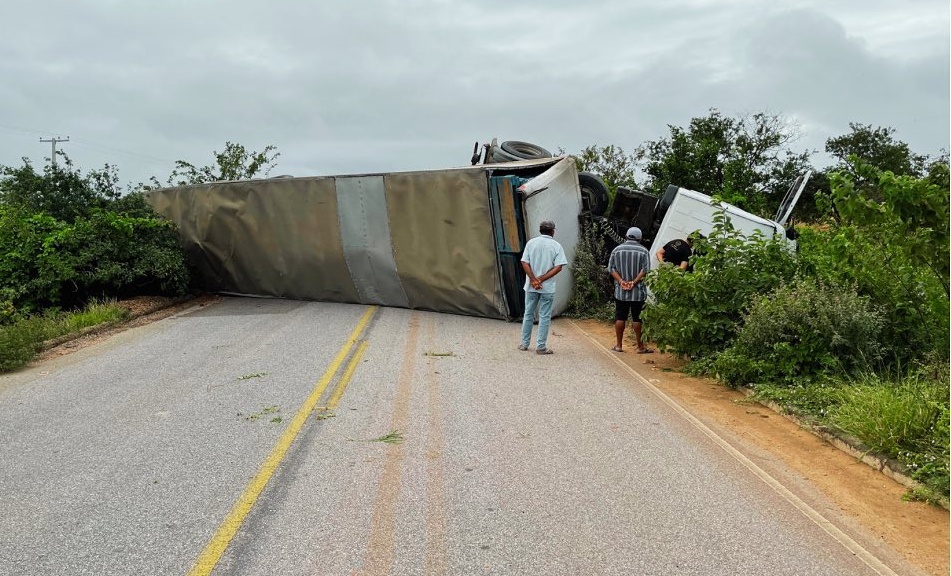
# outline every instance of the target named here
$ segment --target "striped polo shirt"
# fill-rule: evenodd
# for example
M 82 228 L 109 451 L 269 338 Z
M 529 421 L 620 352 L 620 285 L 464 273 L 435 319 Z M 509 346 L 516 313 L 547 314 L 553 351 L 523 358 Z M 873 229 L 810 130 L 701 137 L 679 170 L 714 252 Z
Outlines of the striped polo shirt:
M 642 269 L 646 274 L 649 270 L 650 257 L 648 251 L 638 242 L 631 239 L 615 247 L 610 256 L 608 264 L 608 272 L 617 271 L 624 281 L 633 280 Z M 627 301 L 645 301 L 647 297 L 646 287 L 642 280 L 633 289 L 628 291 L 622 290 L 619 283 L 615 282 L 614 298 L 618 300 Z

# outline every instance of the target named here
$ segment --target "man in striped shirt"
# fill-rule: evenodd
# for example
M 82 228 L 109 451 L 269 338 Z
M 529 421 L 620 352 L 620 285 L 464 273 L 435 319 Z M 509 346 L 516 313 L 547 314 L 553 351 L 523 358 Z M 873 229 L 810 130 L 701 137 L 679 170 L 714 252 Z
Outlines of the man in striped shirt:
M 650 256 L 646 248 L 641 245 L 642 233 L 638 227 L 630 227 L 626 234 L 626 241 L 615 248 L 611 253 L 608 264 L 608 270 L 615 282 L 614 296 L 616 305 L 615 320 L 616 345 L 611 349 L 618 352 L 623 352 L 623 336 L 628 315 L 632 318 L 638 354 L 650 353 L 654 350 L 646 347 L 642 341 L 642 324 L 640 315 L 647 297 L 647 290 L 643 281 L 649 269 Z

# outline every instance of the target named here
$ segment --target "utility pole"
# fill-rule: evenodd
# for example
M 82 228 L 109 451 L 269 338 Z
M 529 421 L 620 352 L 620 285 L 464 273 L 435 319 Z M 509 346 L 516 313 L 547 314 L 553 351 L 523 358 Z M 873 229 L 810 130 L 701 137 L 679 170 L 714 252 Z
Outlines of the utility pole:
M 66 138 L 56 137 L 48 139 L 44 139 L 40 138 L 40 142 L 50 142 L 52 146 L 52 154 L 51 159 L 53 167 L 57 166 L 56 165 L 56 144 L 59 142 L 66 142 L 70 141 L 68 136 Z

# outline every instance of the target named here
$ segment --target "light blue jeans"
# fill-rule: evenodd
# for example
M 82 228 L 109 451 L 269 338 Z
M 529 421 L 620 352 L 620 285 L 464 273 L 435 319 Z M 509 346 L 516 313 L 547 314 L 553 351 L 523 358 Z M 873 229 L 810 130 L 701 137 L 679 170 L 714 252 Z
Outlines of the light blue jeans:
M 524 317 L 523 317 L 521 335 L 521 345 L 528 347 L 530 343 L 536 308 L 538 309 L 539 321 L 537 336 L 537 349 L 545 349 L 547 346 L 547 338 L 550 325 L 554 293 L 542 293 L 531 291 L 526 292 Z

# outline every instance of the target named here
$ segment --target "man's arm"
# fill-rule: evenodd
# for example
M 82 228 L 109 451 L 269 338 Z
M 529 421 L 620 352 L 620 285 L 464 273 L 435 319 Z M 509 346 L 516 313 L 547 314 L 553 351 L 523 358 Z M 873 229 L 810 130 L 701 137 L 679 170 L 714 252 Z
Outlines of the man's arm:
M 543 282 L 556 275 L 563 269 L 563 265 L 559 265 L 561 264 L 555 266 L 548 271 L 537 279 L 539 282 Z
M 656 256 L 659 263 L 663 263 L 664 261 L 664 256 L 665 252 L 663 247 L 656 252 Z
M 526 275 L 529 279 L 531 286 L 536 289 L 540 288 L 542 282 L 537 278 L 536 278 L 532 269 L 529 263 L 525 261 L 521 261 L 522 268 Z
M 609 258 L 608 267 L 608 271 L 611 276 L 618 284 L 622 290 L 631 290 L 633 287 L 633 283 L 629 281 L 624 280 L 620 274 L 616 262 L 616 257 L 614 251 Z

